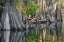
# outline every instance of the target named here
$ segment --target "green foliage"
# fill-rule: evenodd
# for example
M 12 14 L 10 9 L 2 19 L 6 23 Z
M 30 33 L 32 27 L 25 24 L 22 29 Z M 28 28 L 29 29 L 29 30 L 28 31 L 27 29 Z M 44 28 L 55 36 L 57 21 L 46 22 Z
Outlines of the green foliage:
M 21 0 L 12 0 L 14 3 L 17 10 L 19 9 L 17 8 L 20 8 L 22 13 L 26 14 L 27 16 L 31 14 L 32 15 L 36 14 L 36 11 L 39 9 L 40 5 L 38 4 L 36 4 L 32 1 L 34 0 L 27 0 L 29 1 Z M 2 1 L 4 0 L 0 0 Z
M 39 9 L 40 5 L 39 4 L 35 4 L 32 0 L 31 1 L 27 1 L 27 3 L 24 3 L 20 6 L 22 6 L 21 9 L 22 7 L 21 11 L 28 16 L 29 15 L 33 15 L 37 13 L 35 12 Z
M 64 6 L 64 0 L 62 0 L 61 3 L 62 6 Z
M 15 4 L 21 4 L 21 0 L 13 0 Z
M 29 3 L 28 4 L 28 9 L 25 14 L 27 15 L 31 14 L 32 15 L 36 14 L 36 11 L 39 9 L 40 5 L 38 4 L 36 4 L 33 2 Z
M 14 2 L 16 6 L 17 10 L 19 6 L 20 8 L 22 13 L 26 14 L 27 16 L 31 14 L 32 15 L 36 14 L 36 11 L 39 9 L 40 5 L 39 4 L 35 4 L 32 0 L 24 1 L 18 0 L 14 0 Z
M 29 35 L 28 39 L 27 37 L 27 42 L 35 42 L 36 40 L 40 40 L 40 38 L 36 33 L 35 31 L 32 31 Z

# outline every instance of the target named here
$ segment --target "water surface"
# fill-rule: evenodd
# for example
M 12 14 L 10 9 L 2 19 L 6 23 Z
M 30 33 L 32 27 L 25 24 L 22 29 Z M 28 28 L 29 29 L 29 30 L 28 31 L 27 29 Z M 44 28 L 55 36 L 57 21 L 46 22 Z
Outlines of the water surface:
M 0 31 L 0 42 L 27 42 L 27 40 L 30 40 L 31 39 L 31 41 L 34 41 L 31 38 L 33 37 L 34 38 L 36 39 L 34 40 L 35 42 L 64 42 L 64 36 L 63 35 L 64 35 L 64 26 L 63 25 L 64 25 L 63 22 L 45 23 L 45 24 L 37 24 L 37 25 L 34 24 L 35 25 L 35 28 L 29 28 L 29 29 L 25 29 L 24 27 L 23 30 L 20 31 Z M 39 37 L 39 39 L 37 40 L 37 37 Z M 34 32 L 34 34 L 33 33 L 31 34 L 31 32 Z M 28 39 L 30 35 L 30 39 Z M 33 36 L 31 37 L 31 36 Z M 30 34 L 31 34 L 31 35 Z M 36 36 L 35 35 L 36 35 Z

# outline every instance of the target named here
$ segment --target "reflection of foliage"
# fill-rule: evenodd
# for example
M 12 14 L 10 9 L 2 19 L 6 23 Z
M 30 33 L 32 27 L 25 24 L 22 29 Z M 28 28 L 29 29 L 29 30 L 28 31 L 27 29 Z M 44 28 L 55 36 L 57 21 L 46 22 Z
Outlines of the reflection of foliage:
M 22 42 L 22 40 L 19 41 Z
M 62 30 L 62 41 L 64 42 L 64 25 L 63 23 Z
M 27 38 L 27 42 L 35 42 L 35 41 L 40 39 L 38 35 L 37 35 L 35 31 L 32 31 L 29 35 L 28 40 Z

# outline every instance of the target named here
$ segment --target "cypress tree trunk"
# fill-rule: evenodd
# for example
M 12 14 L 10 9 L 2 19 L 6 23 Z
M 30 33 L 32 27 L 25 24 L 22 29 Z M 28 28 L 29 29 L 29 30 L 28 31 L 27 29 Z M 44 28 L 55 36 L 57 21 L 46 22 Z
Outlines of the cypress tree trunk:
M 2 24 L 2 28 L 7 30 L 8 28 L 8 30 L 13 29 L 15 30 L 20 29 L 23 27 L 25 27 L 24 23 L 22 21 L 22 17 L 21 12 L 19 7 L 18 11 L 16 10 L 14 2 L 11 0 L 6 0 L 5 3 L 4 7 L 6 8 L 3 9 L 2 18 L 2 22 L 1 20 Z M 26 17 L 24 16 L 23 16 L 24 18 Z M 24 20 L 25 22 L 25 19 Z
M 5 29 L 10 29 L 9 18 L 8 14 L 9 16 L 8 12 L 9 14 L 8 9 L 8 8 L 10 4 L 10 0 L 6 0 L 6 2 L 4 6 L 6 8 L 3 9 L 2 18 L 2 22 L 1 20 L 2 24 L 2 28 Z

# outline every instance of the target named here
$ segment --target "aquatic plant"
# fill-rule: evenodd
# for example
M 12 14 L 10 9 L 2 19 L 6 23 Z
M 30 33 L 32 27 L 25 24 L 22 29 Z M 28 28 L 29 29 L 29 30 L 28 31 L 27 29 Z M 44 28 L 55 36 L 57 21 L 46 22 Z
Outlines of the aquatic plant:
M 27 42 L 35 42 L 36 40 L 40 40 L 39 34 L 38 36 L 35 31 L 32 31 L 29 35 L 28 39 L 27 37 Z

